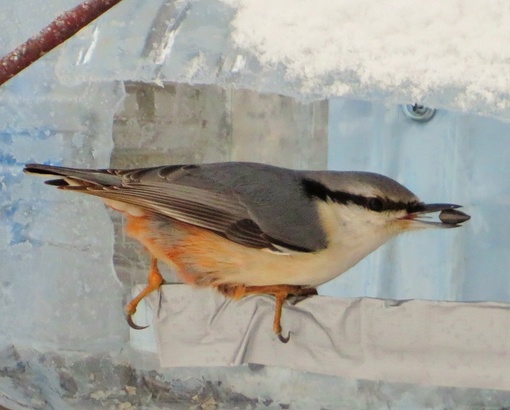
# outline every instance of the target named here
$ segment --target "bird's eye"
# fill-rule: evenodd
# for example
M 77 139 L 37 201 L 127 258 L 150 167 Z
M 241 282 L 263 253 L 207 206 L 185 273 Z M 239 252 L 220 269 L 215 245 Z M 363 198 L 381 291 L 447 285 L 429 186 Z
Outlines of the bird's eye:
M 368 208 L 373 211 L 377 212 L 381 212 L 383 209 L 383 202 L 381 199 L 377 198 L 370 198 L 368 202 Z

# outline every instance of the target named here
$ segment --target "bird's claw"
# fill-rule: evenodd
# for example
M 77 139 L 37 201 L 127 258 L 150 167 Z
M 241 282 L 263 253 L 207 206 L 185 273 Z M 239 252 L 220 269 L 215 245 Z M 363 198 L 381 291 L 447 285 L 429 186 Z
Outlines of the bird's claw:
M 287 337 L 285 337 L 280 333 L 277 334 L 277 336 L 281 343 L 287 344 L 290 339 L 290 335 L 291 333 L 289 330 Z
M 140 301 L 144 298 L 150 293 L 157 289 L 159 289 L 162 284 L 166 283 L 161 274 L 158 268 L 157 263 L 157 259 L 152 255 L 151 261 L 151 265 L 148 276 L 148 283 L 146 287 L 132 300 L 128 303 L 125 309 L 126 315 L 126 319 L 129 326 L 133 329 L 137 330 L 141 330 L 145 329 L 149 327 L 149 325 L 145 326 L 140 326 L 133 322 L 132 316 L 136 311 L 138 305 Z
M 137 330 L 141 330 L 145 329 L 149 327 L 149 325 L 144 326 L 140 326 L 135 323 L 132 318 L 132 314 L 127 314 L 126 316 L 126 320 L 129 326 L 133 329 Z

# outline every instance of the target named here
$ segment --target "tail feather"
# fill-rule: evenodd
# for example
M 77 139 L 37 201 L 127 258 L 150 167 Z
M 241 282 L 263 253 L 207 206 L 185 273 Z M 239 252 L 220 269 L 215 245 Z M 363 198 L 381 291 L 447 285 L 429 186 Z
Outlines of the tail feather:
M 88 186 L 93 185 L 98 186 L 116 186 L 121 184 L 121 177 L 114 173 L 114 171 L 103 169 L 80 169 L 39 164 L 25 164 L 24 173 L 46 177 L 61 177 L 59 178 L 46 181 L 47 184 L 64 188 L 68 186 L 75 186 L 79 185 Z

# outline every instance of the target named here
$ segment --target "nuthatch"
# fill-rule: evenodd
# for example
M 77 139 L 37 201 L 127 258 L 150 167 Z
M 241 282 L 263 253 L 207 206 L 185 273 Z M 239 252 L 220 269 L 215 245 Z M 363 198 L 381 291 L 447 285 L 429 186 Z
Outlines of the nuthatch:
M 173 267 L 184 282 L 201 287 L 213 287 L 226 296 L 237 298 L 253 294 L 271 294 L 277 298 L 273 330 L 282 342 L 288 342 L 288 336 L 283 338 L 280 322 L 283 303 L 289 296 L 316 294 L 316 287 L 340 275 L 388 240 L 402 232 L 429 227 L 455 227 L 469 219 L 468 215 L 456 210 L 461 206 L 452 204 L 425 204 L 406 188 L 388 177 L 367 172 L 306 171 L 293 170 L 255 163 L 230 162 L 198 165 L 175 165 L 129 170 L 107 169 L 94 170 L 76 169 L 27 163 L 24 172 L 57 178 L 45 182 L 60 189 L 79 192 L 101 197 L 108 206 L 125 214 L 127 222 L 126 232 L 141 242 L 152 256 L 148 285 L 126 308 L 128 323 L 135 328 L 139 328 L 131 319 L 140 300 L 164 283 L 156 263 L 159 259 Z M 440 221 L 427 220 L 426 215 L 440 211 Z

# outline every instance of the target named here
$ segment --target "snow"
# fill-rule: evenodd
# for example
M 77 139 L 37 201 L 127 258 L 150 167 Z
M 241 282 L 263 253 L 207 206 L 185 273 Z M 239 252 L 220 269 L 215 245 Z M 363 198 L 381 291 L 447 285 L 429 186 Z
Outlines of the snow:
M 262 63 L 273 66 L 285 65 L 288 78 L 301 80 L 304 90 L 314 90 L 326 84 L 329 95 L 348 96 L 376 89 L 383 93 L 406 94 L 409 101 L 427 101 L 433 94 L 445 89 L 459 89 L 455 102 L 462 109 L 467 109 L 482 102 L 496 106 L 497 111 L 509 109 L 507 97 L 510 93 L 510 79 L 504 73 L 508 73 L 510 57 L 510 8 L 506 1 L 465 0 L 414 2 L 395 0 L 370 1 L 286 0 L 248 0 L 240 1 L 222 0 L 227 4 L 239 8 L 232 22 L 234 42 L 239 48 L 252 51 Z

